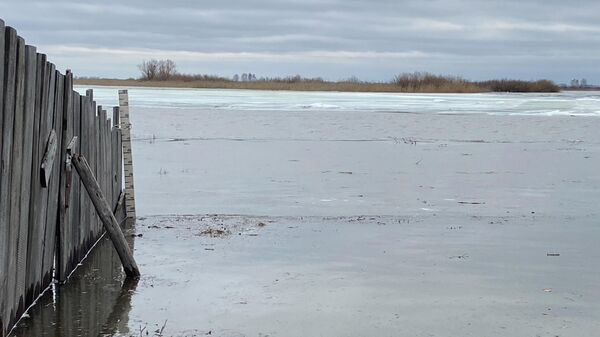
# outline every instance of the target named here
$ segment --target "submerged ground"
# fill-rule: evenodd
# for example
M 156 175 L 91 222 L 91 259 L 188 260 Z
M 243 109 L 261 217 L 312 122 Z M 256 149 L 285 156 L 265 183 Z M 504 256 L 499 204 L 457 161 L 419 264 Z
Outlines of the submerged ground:
M 44 296 L 15 333 L 19 336 L 138 336 L 142 335 L 193 336 L 593 336 L 600 328 L 600 292 L 598 204 L 600 197 L 600 95 L 593 93 L 538 95 L 418 95 L 309 93 L 138 89 L 132 92 L 135 168 L 139 220 L 128 234 L 144 276 L 137 284 L 125 283 L 110 242 L 102 242 L 69 283 Z M 98 89 L 95 95 L 108 104 L 117 101 L 115 89 Z

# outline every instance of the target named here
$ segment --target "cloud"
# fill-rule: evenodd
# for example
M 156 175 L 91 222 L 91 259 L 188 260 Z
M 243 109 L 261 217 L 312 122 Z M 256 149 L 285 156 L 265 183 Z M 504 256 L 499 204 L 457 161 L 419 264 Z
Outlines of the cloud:
M 565 82 L 572 77 L 585 77 L 600 84 L 600 73 L 593 60 L 600 58 L 600 23 L 597 19 L 600 1 L 579 1 L 575 4 L 562 1 L 502 0 L 479 1 L 473 0 L 362 0 L 297 0 L 213 1 L 193 0 L 165 1 L 161 0 L 99 1 L 86 0 L 32 1 L 3 0 L 0 4 L 0 14 L 7 24 L 15 27 L 28 42 L 37 46 L 63 67 L 68 66 L 84 75 L 129 77 L 137 75 L 136 64 L 149 57 L 161 58 L 167 57 L 177 60 L 182 71 L 222 74 L 250 71 L 270 76 L 300 73 L 336 79 L 357 74 L 367 79 L 389 79 L 396 72 L 423 70 L 462 75 L 471 78 L 508 77 L 530 78 L 541 76 Z

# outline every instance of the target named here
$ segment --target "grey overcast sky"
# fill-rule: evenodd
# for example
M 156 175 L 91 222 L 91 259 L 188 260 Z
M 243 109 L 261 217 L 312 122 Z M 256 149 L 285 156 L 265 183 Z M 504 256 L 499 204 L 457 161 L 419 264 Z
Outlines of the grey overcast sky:
M 368 80 L 390 80 L 395 73 L 421 71 L 464 76 L 470 79 L 503 78 L 537 79 L 546 78 L 565 83 L 572 78 L 587 78 L 588 82 L 600 83 L 600 1 L 530 0 L 426 0 L 416 1 L 394 0 L 212 0 L 67 0 L 59 1 L 0 0 L 0 16 L 7 24 L 16 28 L 29 44 L 35 45 L 62 69 L 71 68 L 76 75 L 125 78 L 138 76 L 137 64 L 147 58 L 171 58 L 177 62 L 179 71 L 187 73 L 205 73 L 231 76 L 236 73 L 251 72 L 261 76 L 281 76 L 297 74 L 322 77 L 335 80 L 354 76 Z

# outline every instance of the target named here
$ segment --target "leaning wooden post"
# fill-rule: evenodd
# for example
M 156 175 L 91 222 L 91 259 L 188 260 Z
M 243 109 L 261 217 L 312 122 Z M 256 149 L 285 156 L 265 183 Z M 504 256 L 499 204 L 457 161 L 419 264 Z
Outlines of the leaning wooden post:
M 128 277 L 139 277 L 140 273 L 137 264 L 115 217 L 107 201 L 104 196 L 100 187 L 92 172 L 86 159 L 81 155 L 77 154 L 73 154 L 71 160 L 87 192 L 90 197 L 99 216 L 103 223 L 105 228 L 108 233 L 119 256 L 125 272 Z

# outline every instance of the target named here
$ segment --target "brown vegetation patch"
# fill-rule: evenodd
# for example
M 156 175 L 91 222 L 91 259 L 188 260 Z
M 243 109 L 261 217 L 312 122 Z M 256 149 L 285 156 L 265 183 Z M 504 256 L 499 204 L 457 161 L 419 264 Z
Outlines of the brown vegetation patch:
M 355 79 L 340 81 L 326 81 L 320 78 L 303 78 L 299 76 L 280 78 L 263 78 L 251 81 L 236 81 L 222 77 L 210 75 L 190 75 L 177 73 L 170 76 L 165 80 L 156 80 L 126 79 L 128 80 L 81 78 L 75 80 L 75 84 L 82 85 L 177 88 L 233 89 L 262 90 L 316 91 L 363 92 L 432 93 L 471 93 L 494 92 L 557 92 L 561 89 L 552 82 L 547 80 L 531 81 L 511 80 L 469 81 L 456 76 L 444 76 L 425 73 L 414 73 L 398 75 L 391 82 L 366 82 Z

